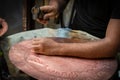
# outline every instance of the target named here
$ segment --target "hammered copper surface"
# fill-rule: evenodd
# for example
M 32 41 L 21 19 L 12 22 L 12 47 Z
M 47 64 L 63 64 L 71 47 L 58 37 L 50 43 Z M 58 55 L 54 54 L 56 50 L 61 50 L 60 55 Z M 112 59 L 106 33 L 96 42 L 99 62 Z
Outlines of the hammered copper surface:
M 48 56 L 36 54 L 31 52 L 31 40 L 27 40 L 22 42 L 21 42 L 15 45 L 11 48 L 9 53 L 9 57 L 12 63 L 18 68 L 29 75 L 39 80 L 107 80 L 113 75 L 116 70 L 117 66 L 116 60 L 112 59 L 94 60 L 84 59 L 68 57 L 62 57 L 52 56 Z

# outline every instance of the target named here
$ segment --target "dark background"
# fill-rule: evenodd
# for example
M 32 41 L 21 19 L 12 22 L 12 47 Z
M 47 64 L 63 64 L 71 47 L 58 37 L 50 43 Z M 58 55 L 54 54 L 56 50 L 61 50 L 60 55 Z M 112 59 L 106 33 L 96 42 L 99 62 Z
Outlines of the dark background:
M 5 33 L 6 36 L 19 32 L 21 32 L 23 28 L 22 27 L 22 12 L 23 4 L 23 0 L 0 0 L 0 17 L 5 19 L 8 24 L 9 29 L 8 30 L 6 34 Z

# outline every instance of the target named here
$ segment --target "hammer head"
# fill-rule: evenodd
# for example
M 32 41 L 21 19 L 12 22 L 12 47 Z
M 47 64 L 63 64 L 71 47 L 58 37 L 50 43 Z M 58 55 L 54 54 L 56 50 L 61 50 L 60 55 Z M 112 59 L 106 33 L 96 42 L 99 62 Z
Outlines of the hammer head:
M 35 0 L 35 6 L 33 6 L 31 10 L 32 14 L 33 20 L 39 19 L 43 19 L 44 13 L 44 12 L 40 10 L 40 6 L 44 5 L 44 0 Z

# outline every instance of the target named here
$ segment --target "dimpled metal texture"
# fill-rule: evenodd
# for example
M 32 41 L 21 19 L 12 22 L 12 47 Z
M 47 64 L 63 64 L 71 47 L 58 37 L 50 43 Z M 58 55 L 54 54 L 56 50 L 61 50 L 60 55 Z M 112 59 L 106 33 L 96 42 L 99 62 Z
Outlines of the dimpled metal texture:
M 52 56 L 48 56 L 32 53 L 30 49 L 31 47 L 31 40 L 25 40 L 27 41 L 23 41 L 11 47 L 10 51 L 9 52 L 9 57 L 12 63 L 19 69 L 29 75 L 39 80 L 107 80 L 115 73 L 117 66 L 116 60 L 114 59 L 109 59 L 95 60 L 85 59 L 69 57 Z

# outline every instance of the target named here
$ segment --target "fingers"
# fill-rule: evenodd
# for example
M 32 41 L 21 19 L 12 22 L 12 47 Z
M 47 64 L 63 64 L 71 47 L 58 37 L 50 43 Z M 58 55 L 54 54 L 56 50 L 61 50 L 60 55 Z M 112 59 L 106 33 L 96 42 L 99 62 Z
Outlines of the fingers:
M 33 39 L 32 42 L 32 52 L 37 53 L 43 53 L 43 45 L 41 44 L 41 40 L 37 38 L 35 39 Z
M 32 52 L 37 53 L 43 53 L 43 49 L 42 45 L 38 44 L 34 44 L 33 46 L 32 44 L 32 50 L 31 48 Z
M 54 12 L 50 12 L 52 13 L 45 14 L 43 18 L 45 19 L 49 19 L 51 17 L 55 17 L 55 16 Z
M 47 24 L 48 22 L 49 21 L 45 20 L 36 19 L 37 22 L 43 24 Z
M 48 5 L 44 6 L 42 6 L 41 5 L 40 10 L 46 12 L 51 12 L 53 9 L 54 8 Z
M 36 46 L 40 46 L 41 40 L 37 38 L 36 38 L 32 40 L 32 45 L 38 47 Z
M 41 45 L 33 45 L 32 48 L 32 52 L 37 53 L 42 53 L 43 51 L 42 52 L 42 47 L 39 46 Z
M 47 5 L 48 6 L 44 6 L 40 7 L 40 10 L 46 13 L 44 16 L 44 18 L 45 20 L 50 18 L 51 17 L 56 17 L 57 13 L 57 8 L 56 10 L 55 6 L 51 6 Z

